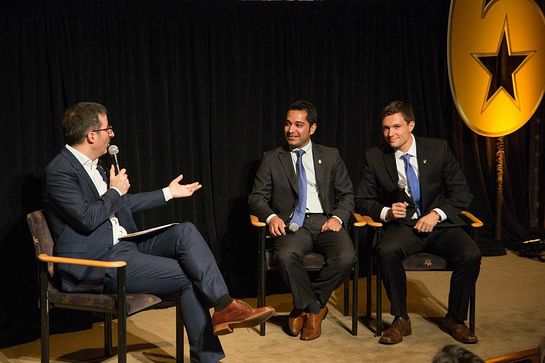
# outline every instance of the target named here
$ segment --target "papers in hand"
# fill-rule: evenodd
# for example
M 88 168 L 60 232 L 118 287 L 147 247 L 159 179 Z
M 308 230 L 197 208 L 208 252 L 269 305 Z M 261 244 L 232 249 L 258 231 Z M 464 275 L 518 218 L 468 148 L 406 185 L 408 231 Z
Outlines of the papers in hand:
M 135 237 L 151 234 L 160 231 L 167 229 L 174 225 L 179 223 L 169 223 L 171 224 L 167 224 L 151 228 L 144 230 L 131 233 L 125 235 L 119 236 L 119 240 L 125 239 L 129 239 Z

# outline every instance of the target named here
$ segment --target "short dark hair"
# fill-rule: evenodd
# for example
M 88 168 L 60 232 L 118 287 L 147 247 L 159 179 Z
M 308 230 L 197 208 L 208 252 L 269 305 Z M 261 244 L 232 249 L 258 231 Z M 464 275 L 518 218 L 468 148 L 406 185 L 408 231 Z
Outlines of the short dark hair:
M 412 106 L 408 103 L 403 101 L 392 101 L 382 109 L 380 116 L 381 122 L 386 117 L 398 113 L 400 113 L 408 124 L 411 121 L 415 120 L 414 114 Z
M 436 354 L 433 359 L 433 363 L 483 363 L 482 359 L 470 351 L 458 345 L 451 344 L 443 347 L 441 351 Z
M 107 115 L 107 111 L 105 107 L 99 103 L 89 102 L 81 102 L 71 106 L 65 111 L 62 123 L 63 133 L 66 144 L 70 145 L 74 145 L 82 143 L 90 128 L 91 129 L 98 129 L 100 126 L 100 122 L 98 118 L 99 115 Z
M 292 110 L 305 111 L 307 114 L 307 120 L 311 126 L 317 122 L 318 115 L 317 108 L 310 102 L 302 100 L 298 100 L 289 105 L 287 112 L 288 111 Z

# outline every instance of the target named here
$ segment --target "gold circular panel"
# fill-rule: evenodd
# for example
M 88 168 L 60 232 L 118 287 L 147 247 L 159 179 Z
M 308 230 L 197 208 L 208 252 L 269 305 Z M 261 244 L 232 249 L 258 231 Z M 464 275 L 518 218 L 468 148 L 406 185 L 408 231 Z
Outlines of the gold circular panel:
M 467 125 L 478 134 L 491 137 L 502 136 L 513 132 L 525 124 L 531 117 L 539 106 L 545 90 L 545 18 L 541 10 L 534 0 L 452 0 L 450 12 L 448 39 L 448 55 L 449 75 L 452 94 L 459 113 Z

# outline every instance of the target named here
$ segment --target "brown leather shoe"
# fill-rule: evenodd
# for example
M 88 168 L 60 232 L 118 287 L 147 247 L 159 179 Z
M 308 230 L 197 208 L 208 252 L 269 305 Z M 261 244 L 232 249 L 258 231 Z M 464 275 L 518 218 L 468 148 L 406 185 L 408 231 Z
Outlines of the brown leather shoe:
M 304 324 L 304 311 L 295 308 L 290 312 L 288 320 L 288 325 L 289 331 L 292 336 L 298 336 L 302 329 Z
M 441 322 L 440 327 L 441 329 L 458 341 L 465 344 L 474 344 L 478 342 L 478 338 L 463 322 L 459 323 L 454 319 L 450 317 L 445 317 Z
M 403 336 L 407 336 L 412 334 L 412 331 L 410 319 L 406 319 L 397 315 L 394 320 L 392 324 L 389 328 L 385 330 L 382 336 L 379 340 L 379 343 L 384 344 L 395 344 L 399 343 L 403 341 Z
M 327 306 L 325 306 L 316 314 L 308 312 L 304 313 L 304 324 L 301 335 L 300 339 L 307 341 L 312 340 L 318 338 L 321 334 L 321 325 L 322 321 L 326 316 L 328 312 Z
M 234 328 L 251 327 L 259 324 L 265 321 L 275 313 L 275 309 L 269 306 L 254 308 L 242 301 L 235 298 L 232 303 L 228 307 L 221 311 L 215 312 L 212 317 L 213 329 L 213 333 L 216 335 L 223 335 L 231 333 Z

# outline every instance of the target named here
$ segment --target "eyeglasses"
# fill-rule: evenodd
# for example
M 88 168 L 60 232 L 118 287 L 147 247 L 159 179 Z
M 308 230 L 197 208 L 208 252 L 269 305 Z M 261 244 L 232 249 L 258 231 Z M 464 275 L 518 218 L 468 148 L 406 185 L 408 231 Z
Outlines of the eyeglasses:
M 91 132 L 95 132 L 104 131 L 108 133 L 109 134 L 113 133 L 113 127 L 114 126 L 110 125 L 108 127 L 100 129 L 91 130 Z

